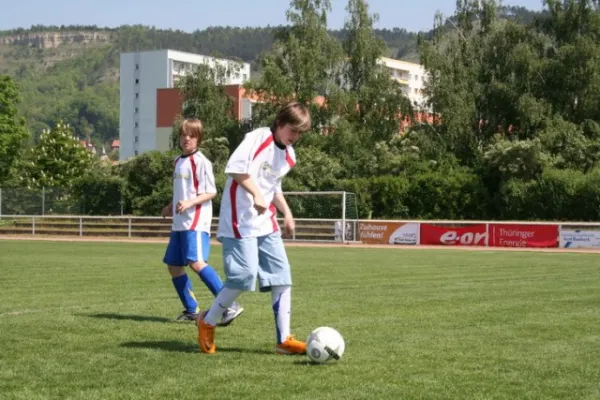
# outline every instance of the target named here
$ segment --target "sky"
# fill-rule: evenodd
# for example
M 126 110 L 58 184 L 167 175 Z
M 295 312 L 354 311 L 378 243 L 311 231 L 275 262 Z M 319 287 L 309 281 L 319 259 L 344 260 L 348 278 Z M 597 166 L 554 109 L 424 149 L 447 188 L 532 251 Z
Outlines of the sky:
M 260 27 L 287 24 L 285 13 L 289 5 L 289 0 L 177 0 L 172 3 L 164 0 L 20 0 L 2 0 L 3 6 L 0 15 L 0 30 L 19 28 L 28 28 L 32 25 L 96 25 L 100 27 L 116 27 L 122 25 L 140 24 L 165 29 L 178 29 L 188 32 L 213 26 L 247 26 Z M 433 19 L 436 11 L 440 11 L 445 16 L 451 16 L 455 9 L 456 0 L 368 0 L 370 11 L 380 14 L 376 28 L 403 28 L 409 31 L 430 30 L 433 26 Z M 338 29 L 343 26 L 346 13 L 345 8 L 348 0 L 331 0 L 333 10 L 329 17 L 329 28 Z M 533 10 L 541 10 L 543 0 L 503 0 L 504 5 L 518 5 Z

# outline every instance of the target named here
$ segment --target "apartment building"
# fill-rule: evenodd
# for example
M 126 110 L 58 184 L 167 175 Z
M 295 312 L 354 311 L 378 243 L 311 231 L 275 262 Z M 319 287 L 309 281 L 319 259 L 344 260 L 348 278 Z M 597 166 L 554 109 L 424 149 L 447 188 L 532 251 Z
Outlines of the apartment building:
M 227 78 L 226 85 L 241 85 L 250 79 L 250 63 L 244 63 L 202 55 L 166 49 L 162 50 L 122 53 L 120 57 L 120 117 L 119 138 L 120 144 L 119 159 L 124 160 L 145 152 L 155 150 L 167 150 L 169 146 L 169 137 L 164 130 L 157 130 L 157 94 L 159 89 L 168 89 L 175 88 L 179 79 L 194 70 L 196 66 L 203 64 L 213 67 L 217 65 L 230 68 L 232 72 Z

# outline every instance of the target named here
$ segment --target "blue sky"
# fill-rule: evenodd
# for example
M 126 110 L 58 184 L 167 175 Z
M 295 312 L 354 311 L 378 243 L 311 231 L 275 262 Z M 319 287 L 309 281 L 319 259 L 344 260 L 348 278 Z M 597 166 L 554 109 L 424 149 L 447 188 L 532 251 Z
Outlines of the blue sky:
M 113 27 L 125 24 L 141 24 L 164 28 L 180 29 L 189 32 L 211 26 L 259 26 L 286 24 L 285 12 L 289 4 L 289 0 L 179 0 L 171 2 L 163 0 L 23 0 L 7 0 L 0 14 L 0 30 L 22 27 L 27 28 L 34 24 L 51 25 L 66 25 L 73 24 L 106 26 Z M 400 27 L 410 31 L 427 30 L 431 29 L 435 12 L 440 11 L 446 16 L 451 15 L 455 9 L 455 0 L 369 0 L 370 10 L 381 15 L 377 28 L 387 28 Z M 330 27 L 335 29 L 343 26 L 347 0 L 332 0 L 332 11 L 329 21 Z M 542 8 L 542 0 L 504 0 L 502 4 L 523 6 L 529 9 L 538 10 Z

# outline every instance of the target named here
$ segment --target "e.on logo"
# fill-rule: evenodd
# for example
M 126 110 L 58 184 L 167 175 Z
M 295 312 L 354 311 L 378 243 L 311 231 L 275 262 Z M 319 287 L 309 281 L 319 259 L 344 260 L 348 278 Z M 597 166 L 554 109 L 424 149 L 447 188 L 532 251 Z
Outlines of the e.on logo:
M 439 241 L 443 244 L 450 245 L 460 244 L 461 245 L 484 245 L 487 237 L 487 232 L 464 232 L 458 235 L 457 231 L 451 231 L 451 230 L 442 234 Z

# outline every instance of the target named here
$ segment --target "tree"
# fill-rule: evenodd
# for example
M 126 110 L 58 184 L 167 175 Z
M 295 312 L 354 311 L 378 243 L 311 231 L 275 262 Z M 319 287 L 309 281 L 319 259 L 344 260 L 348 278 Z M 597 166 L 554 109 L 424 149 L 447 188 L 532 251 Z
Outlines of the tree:
M 176 153 L 172 152 L 166 152 L 153 151 L 144 153 L 137 157 L 135 157 L 120 165 L 120 176 L 122 176 L 125 182 L 124 193 L 126 208 L 131 210 L 135 215 L 159 215 L 162 208 L 170 202 L 172 198 L 172 180 L 174 164 Z
M 200 147 L 204 153 L 217 168 L 224 165 L 229 155 L 230 150 L 234 149 L 241 140 L 243 133 L 243 127 L 233 114 L 234 101 L 226 92 L 226 86 L 227 78 L 233 74 L 239 73 L 239 65 L 234 62 L 223 64 L 217 64 L 213 66 L 199 65 L 193 73 L 185 76 L 178 85 L 184 102 L 181 114 L 174 124 L 171 137 L 171 149 L 179 149 L 179 127 L 184 118 L 197 118 L 202 121 L 205 133 Z
M 75 180 L 89 174 L 94 167 L 94 157 L 74 136 L 72 128 L 61 121 L 52 129 L 42 132 L 37 145 L 28 151 L 23 163 L 24 179 L 28 186 L 35 187 L 49 187 L 68 188 L 72 186 Z
M 10 77 L 2 75 L 0 78 L 0 186 L 5 183 L 10 179 L 11 171 L 16 163 L 20 158 L 23 151 L 23 145 L 28 136 L 25 126 L 24 119 L 18 117 L 17 105 L 20 101 L 18 89 Z
M 368 6 L 364 0 L 349 0 L 346 9 L 349 14 L 344 26 L 346 33 L 346 37 L 343 42 L 343 46 L 347 59 L 344 70 L 345 86 L 351 91 L 358 92 L 363 86 L 374 80 L 377 75 L 382 72 L 383 69 L 379 63 L 379 59 L 383 56 L 386 46 L 384 41 L 375 35 L 373 28 L 373 24 L 379 19 L 377 14 L 369 14 L 368 10 Z
M 327 28 L 327 14 L 331 9 L 330 0 L 292 0 L 286 15 L 291 25 L 277 30 L 272 50 L 262 57 L 263 74 L 260 80 L 247 83 L 246 88 L 260 99 L 261 103 L 254 106 L 253 118 L 263 124 L 270 123 L 279 107 L 293 99 L 309 105 L 314 127 L 328 126 L 336 107 L 323 107 L 324 103 L 315 103 L 317 96 L 328 96 L 335 87 L 335 83 L 341 72 L 342 60 L 342 50 L 338 41 L 329 35 Z
M 348 35 L 343 43 L 346 59 L 344 70 L 344 78 L 345 86 L 355 102 L 352 106 L 347 109 L 350 119 L 358 125 L 368 127 L 370 135 L 362 140 L 374 142 L 390 140 L 399 134 L 401 116 L 411 116 L 412 108 L 408 99 L 403 93 L 400 86 L 380 62 L 386 48 L 385 42 L 375 34 L 373 25 L 378 19 L 378 14 L 369 14 L 368 6 L 365 0 L 349 0 L 346 10 L 350 13 L 344 27 Z

